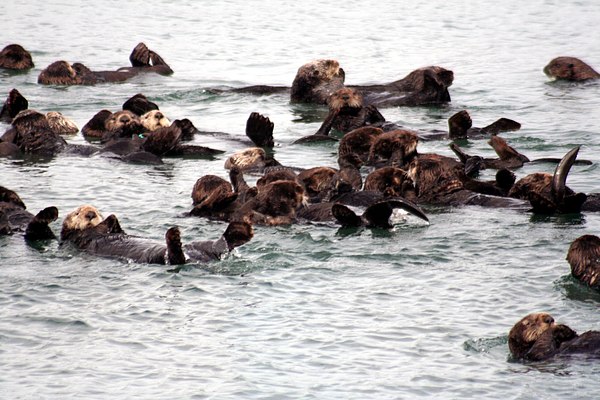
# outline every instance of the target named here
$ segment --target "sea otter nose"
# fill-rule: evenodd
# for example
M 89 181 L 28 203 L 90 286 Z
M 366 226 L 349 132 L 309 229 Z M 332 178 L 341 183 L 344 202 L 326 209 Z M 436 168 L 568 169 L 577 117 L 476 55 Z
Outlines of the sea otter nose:
M 91 220 L 95 218 L 96 217 L 96 213 L 93 211 L 89 211 L 85 214 L 85 218 L 89 220 Z
M 156 119 L 159 120 L 163 118 L 163 115 L 160 113 L 156 113 L 155 116 Z
M 125 124 L 126 123 L 130 122 L 130 118 L 128 117 L 122 117 L 120 120 L 120 122 Z
M 350 97 L 348 96 L 350 95 L 345 95 L 341 98 L 345 101 L 348 101 Z

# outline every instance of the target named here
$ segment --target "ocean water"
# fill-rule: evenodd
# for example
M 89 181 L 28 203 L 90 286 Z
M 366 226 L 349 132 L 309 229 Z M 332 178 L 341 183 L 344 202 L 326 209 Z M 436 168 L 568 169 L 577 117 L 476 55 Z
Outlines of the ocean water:
M 98 258 L 47 242 L 28 247 L 20 236 L 0 237 L 0 397 L 15 399 L 93 398 L 193 399 L 501 399 L 597 399 L 600 362 L 580 359 L 524 364 L 509 361 L 506 335 L 514 323 L 529 312 L 547 311 L 579 332 L 600 328 L 600 296 L 571 280 L 565 255 L 574 238 L 600 230 L 600 214 L 543 217 L 520 211 L 474 207 L 428 208 L 429 226 L 410 218 L 388 231 L 316 225 L 256 227 L 254 239 L 223 260 L 170 273 L 163 267 Z M 214 94 L 206 88 L 269 84 L 290 86 L 298 66 L 317 58 L 336 58 L 345 70 L 347 84 L 395 81 L 421 66 L 439 65 L 454 71 L 450 104 L 438 107 L 381 108 L 386 119 L 414 129 L 445 129 L 448 116 L 467 108 L 478 127 L 504 116 L 521 122 L 522 130 L 501 135 L 528 158 L 559 157 L 577 144 L 592 166 L 574 166 L 567 182 L 572 189 L 585 192 L 600 191 L 600 83 L 551 83 L 541 69 L 558 55 L 578 56 L 599 70 L 600 3 L 593 1 L 409 2 L 223 1 L 102 1 L 84 3 L 35 0 L 1 7 L 0 47 L 18 42 L 32 53 L 36 67 L 27 73 L 0 72 L 0 98 L 16 87 L 29 101 L 30 109 L 61 112 L 82 126 L 100 109 L 118 110 L 130 96 L 143 92 L 171 119 L 188 118 L 202 131 L 220 131 L 244 138 L 245 121 L 252 111 L 264 113 L 275 123 L 275 157 L 282 163 L 299 167 L 336 166 L 336 144 L 293 145 L 292 141 L 316 131 L 326 113 L 325 107 L 291 104 L 285 95 Z M 128 233 L 161 240 L 169 226 L 180 226 L 183 240 L 217 239 L 226 224 L 181 216 L 190 209 L 193 182 L 207 173 L 227 177 L 223 164 L 228 155 L 246 144 L 210 136 L 197 136 L 195 143 L 227 151 L 223 155 L 202 159 L 168 159 L 160 166 L 129 165 L 107 157 L 58 156 L 51 160 L 0 159 L 0 184 L 17 191 L 32 212 L 56 204 L 62 217 L 80 204 L 92 203 L 106 215 L 115 213 Z M 127 66 L 129 53 L 140 40 L 159 53 L 176 72 L 171 76 L 143 75 L 125 83 L 80 87 L 38 86 L 38 72 L 55 60 L 80 61 L 96 71 Z M 493 151 L 484 139 L 460 143 L 468 152 L 492 157 Z M 418 150 L 451 155 L 447 141 L 421 143 Z M 529 164 L 516 172 L 519 177 L 538 171 L 553 171 L 553 164 Z M 67 140 L 84 145 L 80 134 Z M 51 226 L 59 233 L 61 218 Z

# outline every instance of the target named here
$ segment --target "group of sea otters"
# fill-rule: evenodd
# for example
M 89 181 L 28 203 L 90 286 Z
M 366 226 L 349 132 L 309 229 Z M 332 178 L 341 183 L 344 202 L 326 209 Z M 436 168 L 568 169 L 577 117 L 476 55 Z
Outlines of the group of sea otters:
M 448 131 L 417 131 L 404 128 L 386 120 L 377 107 L 445 104 L 450 101 L 448 88 L 453 83 L 453 72 L 438 66 L 417 69 L 398 81 L 380 85 L 346 86 L 344 71 L 336 60 L 319 59 L 299 67 L 291 87 L 253 86 L 227 90 L 253 94 L 289 93 L 291 102 L 328 105 L 329 113 L 316 133 L 299 139 L 295 143 L 338 141 L 338 168 L 322 167 L 302 169 L 281 165 L 272 155 L 274 125 L 267 117 L 253 112 L 247 120 L 246 135 L 254 145 L 233 154 L 226 160 L 225 169 L 229 171 L 229 181 L 215 175 L 204 175 L 196 181 L 191 194 L 193 207 L 188 215 L 228 222 L 228 226 L 220 239 L 182 244 L 179 229 L 173 226 L 165 233 L 165 243 L 160 243 L 126 234 L 113 214 L 104 219 L 95 207 L 83 204 L 63 219 L 60 241 L 92 254 L 127 259 L 143 263 L 178 265 L 219 259 L 253 237 L 255 225 L 278 225 L 307 222 L 327 222 L 349 227 L 391 228 L 390 218 L 395 209 L 401 209 L 423 220 L 428 220 L 420 205 L 504 207 L 547 214 L 591 212 L 600 211 L 600 194 L 577 193 L 565 185 L 572 164 L 589 162 L 577 159 L 579 147 L 572 149 L 561 159 L 533 160 L 558 163 L 554 174 L 532 173 L 518 180 L 512 171 L 532 161 L 513 148 L 497 134 L 520 129 L 520 123 L 504 118 L 482 128 L 475 128 L 467 111 L 461 111 L 448 118 Z M 187 118 L 169 121 L 156 104 L 140 93 L 128 99 L 119 111 L 100 110 L 80 131 L 90 145 L 71 145 L 63 137 L 80 132 L 75 124 L 57 112 L 40 113 L 28 108 L 28 101 L 14 88 L 9 94 L 0 112 L 0 118 L 11 126 L 0 138 L 0 157 L 47 156 L 68 153 L 85 156 L 102 153 L 126 162 L 156 164 L 165 156 L 191 156 L 217 154 L 223 151 L 189 143 L 201 134 Z M 537 361 L 576 354 L 600 357 L 600 331 L 589 331 L 579 335 L 566 325 L 557 324 L 548 313 L 532 313 L 517 322 L 509 332 L 508 343 L 512 360 Z M 81 63 L 53 62 L 39 74 L 38 83 L 48 85 L 87 85 L 123 81 L 141 73 L 152 72 L 168 76 L 174 72 L 157 53 L 140 42 L 130 55 L 131 66 L 111 71 L 94 71 Z M 48 207 L 33 216 L 15 191 L 0 186 L 0 234 L 21 233 L 28 241 L 56 238 L 48 224 L 58 219 L 58 208 Z M 585 234 L 570 245 L 567 256 L 573 277 L 592 288 L 600 291 L 600 237 Z M 466 154 L 454 141 L 449 145 L 458 158 L 435 154 L 422 154 L 417 151 L 418 141 L 486 138 L 499 157 L 489 158 Z M 575 81 L 586 81 L 600 78 L 600 74 L 581 60 L 571 57 L 557 57 L 542 70 L 551 78 Z M 0 51 L 0 69 L 25 70 L 33 67 L 32 56 L 21 46 L 13 43 Z M 493 182 L 476 179 L 481 169 L 497 169 Z M 257 175 L 255 187 L 248 185 L 243 174 Z M 366 210 L 359 215 L 352 208 Z

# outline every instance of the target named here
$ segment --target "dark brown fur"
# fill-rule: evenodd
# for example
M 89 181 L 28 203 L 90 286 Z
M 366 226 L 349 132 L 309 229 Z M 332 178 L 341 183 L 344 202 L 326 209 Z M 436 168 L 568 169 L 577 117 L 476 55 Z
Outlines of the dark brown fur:
M 543 69 L 544 73 L 551 78 L 572 81 L 582 81 L 600 78 L 600 74 L 587 64 L 579 59 L 574 57 L 557 57 L 549 62 Z
M 12 44 L 5 47 L 0 53 L 0 68 L 4 68 L 14 70 L 24 70 L 29 69 L 34 67 L 31 54 L 21 46 L 17 44 Z
M 121 82 L 131 78 L 143 72 L 152 72 L 164 75 L 169 75 L 173 73 L 171 69 L 158 54 L 148 49 L 144 43 L 139 43 L 134 49 L 129 57 L 133 67 L 127 67 L 121 68 L 115 71 L 92 71 L 82 63 L 75 63 L 72 65 L 65 61 L 57 61 L 51 64 L 42 71 L 38 77 L 38 83 L 42 84 L 59 85 L 92 85 L 97 83 L 114 82 Z
M 384 162 L 389 165 L 402 166 L 411 160 L 416 154 L 416 149 L 418 142 L 418 136 L 415 132 L 403 129 L 382 133 L 376 137 L 369 151 L 368 163 L 373 165 Z
M 567 256 L 567 260 L 570 265 L 573 277 L 586 284 L 596 289 L 600 288 L 600 238 L 594 235 L 583 235 L 572 242 L 568 250 Z
M 0 111 L 0 121 L 11 122 L 14 117 L 21 111 L 28 109 L 28 101 L 21 94 L 17 89 L 12 89 L 9 94 L 2 107 Z

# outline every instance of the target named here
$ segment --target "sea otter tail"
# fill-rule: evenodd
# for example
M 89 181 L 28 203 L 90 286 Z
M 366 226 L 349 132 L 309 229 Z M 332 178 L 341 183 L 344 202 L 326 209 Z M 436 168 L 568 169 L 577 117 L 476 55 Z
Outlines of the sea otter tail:
M 57 238 L 48 225 L 58 218 L 58 208 L 51 206 L 53 207 L 48 207 L 39 212 L 28 224 L 25 233 L 25 239 L 31 241 L 38 240 L 52 239 Z

